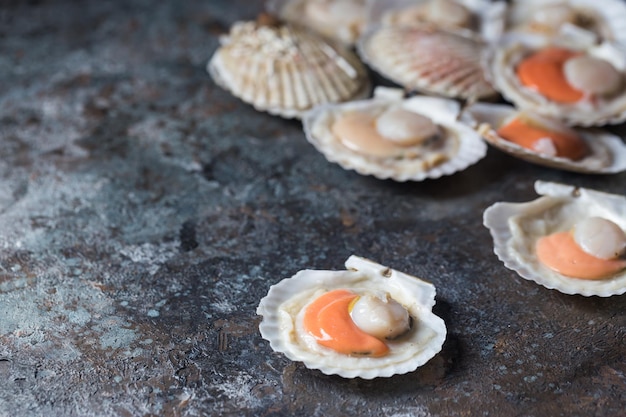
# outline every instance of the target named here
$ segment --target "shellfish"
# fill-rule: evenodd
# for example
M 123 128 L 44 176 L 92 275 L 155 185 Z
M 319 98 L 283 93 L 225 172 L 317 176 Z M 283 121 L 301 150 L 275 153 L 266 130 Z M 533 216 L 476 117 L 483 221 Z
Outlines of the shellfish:
M 269 341 L 273 350 L 283 353 L 291 360 L 303 362 L 306 367 L 319 370 L 326 374 L 336 374 L 345 378 L 357 377 L 367 379 L 411 372 L 428 361 L 440 351 L 447 335 L 444 321 L 431 312 L 435 302 L 435 286 L 420 279 L 353 255 L 345 263 L 346 271 L 304 270 L 272 286 L 257 308 L 257 314 L 264 316 L 259 327 L 262 337 Z
M 370 82 L 365 68 L 355 54 L 341 46 L 330 43 L 308 30 L 295 26 L 270 20 L 266 21 L 237 22 L 232 27 L 229 35 L 221 38 L 222 45 L 214 54 L 208 64 L 207 69 L 216 83 L 247 103 L 252 104 L 256 109 L 287 118 L 300 118 L 303 112 L 317 105 L 330 102 L 338 102 L 366 97 L 370 92 Z
M 457 120 L 460 110 L 460 104 L 453 100 L 435 97 L 419 96 L 403 99 L 403 91 L 396 89 L 389 89 L 378 87 L 373 99 L 339 104 L 319 106 L 304 115 L 303 124 L 307 139 L 331 162 L 337 163 L 345 169 L 351 169 L 363 175 L 372 175 L 381 179 L 392 179 L 398 181 L 419 181 L 429 178 L 436 178 L 465 169 L 485 156 L 486 146 L 478 134 L 468 125 Z
M 566 31 L 573 30 L 578 31 L 582 30 L 588 32 L 599 42 L 605 41 L 622 43 L 626 43 L 626 4 L 621 0 L 513 0 L 509 6 L 506 13 L 507 31 L 514 31 L 540 34 L 550 36 L 555 36 L 565 28 Z
M 618 45 L 605 43 L 598 45 L 586 43 L 579 37 L 569 39 L 563 38 L 558 39 L 541 36 L 511 34 L 498 45 L 488 50 L 485 56 L 485 64 L 491 81 L 501 94 L 519 108 L 561 120 L 570 125 L 593 126 L 618 123 L 626 119 L 626 53 Z
M 478 131 L 487 142 L 503 151 L 521 159 L 537 164 L 570 171 L 593 174 L 611 174 L 626 171 L 626 144 L 617 136 L 609 132 L 598 129 L 574 129 L 566 126 L 556 120 L 539 116 L 530 112 L 521 112 L 508 105 L 485 103 L 474 103 L 464 109 L 464 115 L 469 116 Z
M 366 0 L 271 0 L 266 3 L 266 8 L 268 12 L 279 17 L 283 20 L 305 26 L 328 38 L 336 40 L 348 45 L 354 44 L 360 35 L 365 26 L 366 16 Z
M 404 26 L 385 26 L 375 27 L 365 33 L 358 42 L 357 49 L 364 62 L 382 75 L 406 89 L 453 98 L 474 100 L 498 95 L 486 79 L 481 63 L 481 56 L 484 46 L 482 41 L 456 33 L 439 29 L 432 26 L 423 25 L 418 27 Z
M 389 26 L 418 26 L 426 24 L 434 26 L 438 28 L 462 32 L 468 36 L 477 36 L 487 41 L 494 41 L 503 33 L 505 20 L 506 4 L 502 1 L 476 0 L 373 0 L 368 9 L 368 26 L 382 25 Z
M 489 229 L 494 241 L 494 252 L 507 268 L 514 270 L 523 278 L 566 294 L 594 295 L 604 297 L 624 294 L 626 290 L 626 232 L 626 197 L 562 184 L 537 181 L 534 188 L 541 197 L 533 201 L 524 203 L 496 203 L 485 210 L 483 218 L 485 226 Z

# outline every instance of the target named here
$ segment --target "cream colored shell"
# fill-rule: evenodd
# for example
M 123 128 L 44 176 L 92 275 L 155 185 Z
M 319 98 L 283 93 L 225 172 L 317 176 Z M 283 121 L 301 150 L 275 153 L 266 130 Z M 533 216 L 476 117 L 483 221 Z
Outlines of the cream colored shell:
M 362 36 L 357 45 L 357 50 L 363 61 L 380 74 L 410 91 L 415 91 L 447 97 L 473 100 L 498 95 L 486 79 L 481 63 L 481 58 L 485 45 L 482 41 L 453 32 L 442 30 L 432 26 L 423 25 L 418 27 L 398 26 L 385 26 L 373 27 Z
M 453 100 L 434 97 L 416 96 L 402 100 L 402 91 L 378 87 L 373 99 L 333 105 L 320 106 L 307 113 L 302 119 L 307 140 L 331 162 L 339 164 L 343 169 L 354 170 L 361 175 L 372 175 L 380 179 L 392 179 L 396 181 L 419 181 L 429 178 L 437 178 L 460 171 L 482 159 L 486 153 L 486 146 L 478 134 L 468 125 L 457 120 L 460 110 L 460 104 Z M 333 123 L 341 113 L 357 110 L 369 112 L 374 115 L 380 114 L 389 107 L 399 105 L 404 109 L 427 117 L 444 129 L 445 135 L 436 145 L 410 147 L 411 155 L 404 158 L 378 158 L 358 153 L 344 146 L 331 130 Z
M 591 174 L 612 174 L 621 172 L 626 170 L 626 144 L 617 136 L 609 132 L 598 129 L 574 129 L 580 138 L 585 142 L 590 150 L 590 154 L 584 158 L 576 161 L 566 158 L 545 155 L 520 146 L 499 136 L 496 131 L 508 120 L 520 112 L 508 105 L 485 103 L 473 103 L 464 109 L 464 115 L 468 116 L 469 120 L 488 143 L 507 153 L 519 158 L 536 164 L 569 171 Z
M 499 202 L 489 207 L 484 213 L 484 225 L 489 229 L 494 242 L 494 252 L 506 267 L 517 272 L 522 278 L 533 281 L 549 289 L 555 289 L 563 293 L 605 297 L 624 294 L 626 290 L 626 269 L 609 278 L 601 280 L 589 280 L 570 278 L 560 274 L 546 267 L 539 262 L 535 254 L 535 246 L 538 239 L 549 234 L 569 230 L 581 219 L 597 216 L 611 220 L 626 231 L 626 197 L 562 184 L 538 181 L 535 184 L 535 191 L 543 197 L 530 202 L 521 203 Z
M 391 26 L 419 26 L 425 24 L 430 24 L 443 29 L 460 31 L 469 36 L 476 36 L 488 42 L 495 41 L 504 31 L 506 11 L 506 3 L 502 1 L 478 0 L 447 0 L 443 1 L 439 0 L 372 0 L 368 9 L 368 27 L 380 25 Z M 454 9 L 447 11 L 446 3 L 455 4 L 467 13 L 466 19 L 460 18 Z M 431 7 L 437 2 L 442 2 L 436 15 L 432 16 Z
M 232 27 L 229 35 L 221 38 L 222 46 L 216 50 L 207 67 L 210 74 L 216 83 L 247 103 L 252 104 L 257 110 L 264 111 L 287 118 L 301 117 L 302 113 L 318 105 L 330 102 L 339 102 L 366 97 L 370 92 L 370 82 L 366 69 L 354 53 L 338 45 L 331 44 L 317 35 L 302 28 L 286 24 L 260 24 L 256 22 L 237 22 Z
M 612 97 L 597 97 L 593 100 L 585 99 L 575 103 L 561 103 L 550 100 L 534 90 L 523 86 L 517 77 L 516 69 L 521 60 L 530 54 L 551 45 L 557 45 L 580 51 L 608 61 L 626 78 L 626 50 L 618 45 L 605 43 L 598 45 L 587 44 L 583 38 L 576 36 L 572 38 L 564 37 L 557 39 L 535 35 L 508 34 L 500 43 L 486 50 L 484 57 L 484 64 L 488 78 L 498 91 L 518 108 L 561 120 L 570 125 L 585 126 L 599 126 L 607 124 L 615 124 L 626 120 L 626 82 L 623 86 L 622 91 Z
M 559 31 L 563 29 L 563 25 L 569 25 L 586 30 L 594 34 L 597 40 L 615 42 L 626 44 L 626 3 L 622 0 L 513 0 L 507 10 L 507 30 L 541 34 L 552 36 L 557 35 Z
M 354 44 L 362 32 L 366 24 L 367 0 L 268 0 L 265 5 L 268 12 L 279 17 L 283 20 L 305 26 L 328 38 L 336 40 L 348 45 Z
M 269 341 L 273 350 L 283 353 L 291 360 L 303 362 L 306 367 L 319 370 L 326 374 L 336 374 L 345 378 L 357 377 L 367 379 L 411 372 L 428 361 L 440 351 L 446 336 L 445 322 L 431 312 L 435 302 L 435 286 L 417 278 L 353 255 L 345 263 L 346 271 L 303 270 L 271 287 L 266 297 L 261 300 L 256 313 L 264 317 L 259 327 L 262 337 Z M 299 334 L 298 314 L 312 301 L 324 293 L 336 289 L 347 289 L 359 294 L 386 292 L 407 309 L 413 320 L 413 325 L 408 333 L 397 339 L 386 341 L 391 351 L 384 357 L 361 357 L 340 354 L 331 349 L 307 343 L 305 334 Z

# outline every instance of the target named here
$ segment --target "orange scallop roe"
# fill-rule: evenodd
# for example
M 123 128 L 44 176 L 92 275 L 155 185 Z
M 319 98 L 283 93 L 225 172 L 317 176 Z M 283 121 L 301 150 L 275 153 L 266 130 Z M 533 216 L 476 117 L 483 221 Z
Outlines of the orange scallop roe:
M 507 124 L 500 127 L 497 131 L 498 135 L 507 140 L 530 150 L 537 151 L 537 142 L 542 139 L 549 138 L 556 149 L 556 155 L 560 157 L 576 160 L 582 159 L 589 153 L 589 149 L 586 143 L 577 136 L 561 132 L 553 131 L 538 126 L 534 126 L 525 121 L 518 118 L 515 118 Z
M 602 259 L 586 253 L 575 241 L 571 232 L 561 232 L 546 236 L 538 240 L 536 247 L 536 254 L 541 263 L 553 270 L 563 275 L 573 278 L 592 280 L 597 280 L 606 278 L 626 268 L 626 260 L 618 259 Z
M 341 115 L 333 124 L 331 128 L 333 134 L 341 141 L 343 145 L 352 150 L 359 153 L 372 156 L 385 158 L 398 156 L 401 152 L 398 146 L 392 142 L 387 140 L 378 133 L 375 126 L 375 116 L 362 112 L 352 112 Z
M 363 355 L 376 357 L 383 356 L 388 353 L 389 349 L 385 343 L 375 337 L 368 334 L 359 329 L 353 321 L 350 315 L 350 305 L 359 295 L 344 289 L 338 289 L 326 293 L 314 300 L 307 308 L 304 315 L 304 327 L 316 340 L 320 345 L 330 348 L 340 353 L 348 355 Z
M 521 61 L 516 70 L 518 78 L 524 86 L 534 89 L 544 96 L 551 100 L 564 103 L 573 103 L 583 99 L 584 93 L 571 86 L 566 79 L 563 70 L 563 66 L 568 59 L 580 55 L 580 53 L 565 48 L 553 47 L 548 47 L 533 54 Z

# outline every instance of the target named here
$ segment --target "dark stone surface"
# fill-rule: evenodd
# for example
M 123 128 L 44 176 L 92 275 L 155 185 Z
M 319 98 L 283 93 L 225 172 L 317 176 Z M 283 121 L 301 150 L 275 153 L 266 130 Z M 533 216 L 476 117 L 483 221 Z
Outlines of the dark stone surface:
M 468 170 L 440 180 L 401 184 L 364 177 L 330 164 L 305 141 L 300 124 L 256 112 L 214 85 L 203 68 L 218 42 L 218 35 L 237 19 L 253 17 L 262 5 L 245 1 L 0 1 L 0 416 L 218 415 L 329 416 L 351 412 L 364 416 L 623 416 L 626 402 L 626 298 L 570 297 L 528 282 L 503 267 L 492 253 L 490 236 L 482 224 L 482 211 L 496 201 L 522 201 L 535 198 L 533 180 L 559 181 L 621 194 L 626 193 L 626 175 L 586 176 L 533 166 L 491 149 L 484 160 Z M 256 305 L 271 285 L 303 268 L 340 269 L 352 253 L 428 279 L 438 287 L 437 313 L 445 319 L 450 334 L 441 353 L 414 373 L 371 381 L 325 376 L 273 352 L 257 331 Z

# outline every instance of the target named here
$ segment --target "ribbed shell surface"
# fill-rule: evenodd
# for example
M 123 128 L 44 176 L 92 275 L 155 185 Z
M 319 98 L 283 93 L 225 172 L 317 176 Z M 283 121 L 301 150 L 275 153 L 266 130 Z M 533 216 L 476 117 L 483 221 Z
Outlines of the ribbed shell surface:
M 611 194 L 564 184 L 540 181 L 535 181 L 535 190 L 542 197 L 528 202 L 498 202 L 484 210 L 483 223 L 490 231 L 494 244 L 494 252 L 507 268 L 513 270 L 523 278 L 534 282 L 550 289 L 555 289 L 565 294 L 589 296 L 609 297 L 626 293 L 626 270 L 622 270 L 607 278 L 595 280 L 570 278 L 546 267 L 537 258 L 534 248 L 538 239 L 555 232 L 571 230 L 577 222 L 583 219 L 596 216 L 610 220 L 617 224 L 622 230 L 626 230 L 626 198 L 622 195 Z
M 548 35 L 558 33 L 559 26 L 554 27 L 554 22 L 549 22 L 546 27 L 538 23 L 533 24 L 533 18 L 539 16 L 551 7 L 567 6 L 573 10 L 574 22 L 569 22 L 576 25 L 581 24 L 583 28 L 597 34 L 603 40 L 617 42 L 626 46 L 626 3 L 622 0 L 512 0 L 508 12 L 508 30 L 516 30 Z
M 585 157 L 576 161 L 566 158 L 542 154 L 520 146 L 500 136 L 497 131 L 505 122 L 521 113 L 513 107 L 508 105 L 478 102 L 465 107 L 463 120 L 475 126 L 477 130 L 489 144 L 513 156 L 533 163 L 558 169 L 589 174 L 613 174 L 626 171 L 626 145 L 620 137 L 610 132 L 599 129 L 586 129 L 578 128 L 574 130 L 581 140 L 587 145 L 589 152 Z
M 516 69 L 521 61 L 526 57 L 536 52 L 555 44 L 553 38 L 543 36 L 512 33 L 498 44 L 493 45 L 484 53 L 483 62 L 487 76 L 504 98 L 514 104 L 517 108 L 560 120 L 571 126 L 599 126 L 622 123 L 626 120 L 626 87 L 614 94 L 606 97 L 599 96 L 587 97 L 574 103 L 564 103 L 551 100 L 534 89 L 524 86 L 519 79 Z M 622 78 L 626 77 L 626 50 L 623 45 L 606 43 L 601 45 L 594 45 L 585 49 L 585 45 L 581 48 L 566 47 L 575 50 L 610 61 L 620 73 Z
M 370 85 L 366 70 L 355 54 L 340 46 L 332 44 L 305 29 L 287 24 L 272 26 L 258 24 L 254 22 L 239 22 L 234 25 L 228 37 L 222 38 L 222 46 L 215 52 L 208 65 L 208 70 L 216 83 L 259 110 L 289 118 L 300 117 L 303 112 L 319 104 L 344 101 L 369 95 Z
M 491 96 L 498 94 L 485 79 L 481 63 L 482 43 L 476 39 L 426 26 L 420 27 L 378 27 L 368 32 L 359 42 L 359 51 L 364 61 L 382 75 L 408 89 L 452 98 L 475 99 Z

